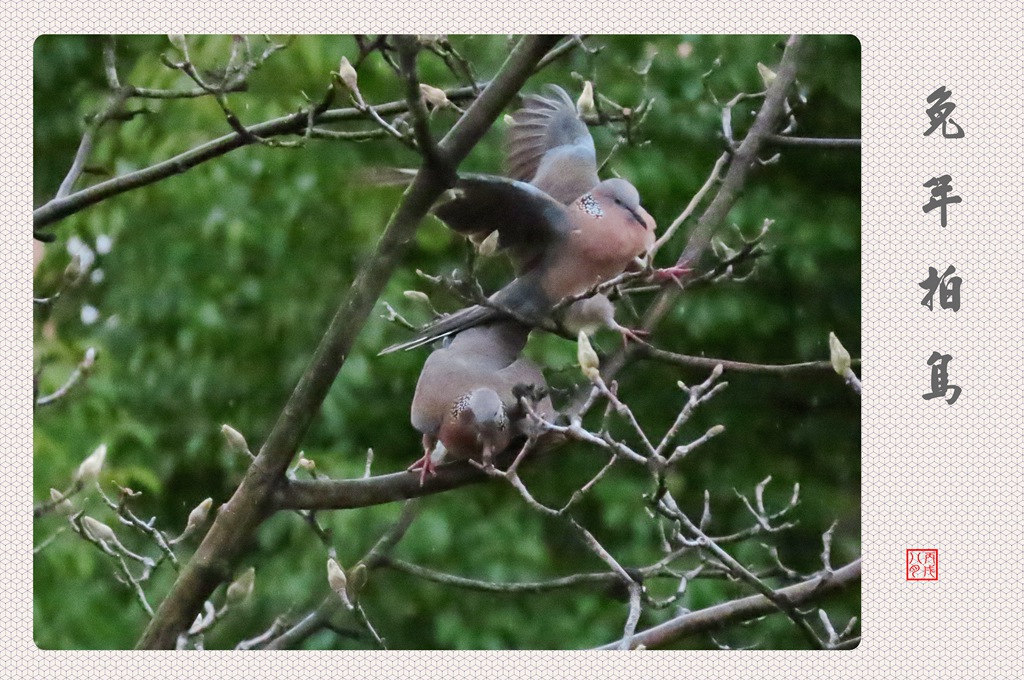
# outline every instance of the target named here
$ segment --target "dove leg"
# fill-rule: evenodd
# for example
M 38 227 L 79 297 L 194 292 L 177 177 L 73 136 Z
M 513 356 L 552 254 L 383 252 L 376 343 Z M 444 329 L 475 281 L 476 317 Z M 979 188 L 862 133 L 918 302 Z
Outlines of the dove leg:
M 427 475 L 431 475 L 436 474 L 435 466 L 432 457 L 433 451 L 437 444 L 437 439 L 424 433 L 422 440 L 422 444 L 424 451 L 423 457 L 417 460 L 406 469 L 410 471 L 420 470 L 420 486 L 424 484 Z
M 488 442 L 484 442 L 482 449 L 482 462 L 485 470 L 493 468 L 493 446 Z
M 660 282 L 672 281 L 682 288 L 682 279 L 693 271 L 692 268 L 675 265 L 671 267 L 654 270 L 653 276 L 654 280 Z
M 632 329 L 618 324 L 613 329 L 621 334 L 624 349 L 628 348 L 629 341 L 631 340 L 640 344 L 647 344 L 646 337 L 650 332 L 643 329 Z

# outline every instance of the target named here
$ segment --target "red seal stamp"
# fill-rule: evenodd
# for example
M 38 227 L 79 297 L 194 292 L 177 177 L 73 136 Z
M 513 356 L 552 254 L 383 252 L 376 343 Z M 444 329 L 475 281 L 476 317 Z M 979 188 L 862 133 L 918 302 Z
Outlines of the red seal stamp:
M 906 581 L 938 581 L 938 549 L 906 549 Z

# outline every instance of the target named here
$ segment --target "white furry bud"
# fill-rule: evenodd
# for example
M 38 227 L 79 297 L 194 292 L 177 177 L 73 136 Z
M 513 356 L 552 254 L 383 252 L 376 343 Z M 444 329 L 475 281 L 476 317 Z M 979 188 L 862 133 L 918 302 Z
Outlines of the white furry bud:
M 53 504 L 54 511 L 61 516 L 69 516 L 75 513 L 75 509 L 71 502 L 60 492 L 54 488 L 50 488 L 50 497 Z
M 226 593 L 227 604 L 234 605 L 240 604 L 249 598 L 253 591 L 255 578 L 255 571 L 254 567 L 250 567 L 232 582 L 228 587 Z
M 337 74 L 339 79 L 344 85 L 348 89 L 353 92 L 358 91 L 357 72 L 347 58 L 343 56 L 339 63 Z
M 438 88 L 425 84 L 421 83 L 419 87 L 424 100 L 434 108 L 445 108 L 451 104 L 445 92 Z
M 206 498 L 190 512 L 187 520 L 186 531 L 191 531 L 196 529 L 206 521 L 213 503 L 212 498 Z
M 582 330 L 578 335 L 577 358 L 583 373 L 587 378 L 593 381 L 600 377 L 599 371 L 600 361 L 587 336 Z
M 107 444 L 101 444 L 80 464 L 74 476 L 73 481 L 77 483 L 86 484 L 93 482 L 97 480 L 104 464 L 107 453 Z
M 229 445 L 232 449 L 239 453 L 247 454 L 251 455 L 248 445 L 243 435 L 228 424 L 222 424 L 221 429 L 222 434 Z
M 829 337 L 830 359 L 833 369 L 841 376 L 845 377 L 851 366 L 851 357 L 849 353 L 838 339 L 834 332 L 830 332 Z
M 97 541 L 116 544 L 117 540 L 114 531 L 106 524 L 89 516 L 83 516 L 81 522 L 82 528 L 89 537 Z
M 577 112 L 582 117 L 588 117 L 597 115 L 597 110 L 595 104 L 593 86 L 592 82 L 588 80 L 584 84 L 583 90 L 579 98 L 576 103 Z

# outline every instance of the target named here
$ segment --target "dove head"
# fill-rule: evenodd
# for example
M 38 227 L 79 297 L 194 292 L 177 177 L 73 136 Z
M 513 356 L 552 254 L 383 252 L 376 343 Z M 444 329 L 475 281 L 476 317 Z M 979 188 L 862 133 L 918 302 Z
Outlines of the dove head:
M 509 418 L 504 405 L 497 393 L 489 388 L 481 387 L 465 394 L 456 400 L 451 409 L 451 420 L 441 428 L 440 439 L 456 457 L 468 457 L 479 454 L 482 450 L 499 451 L 507 445 L 510 437 Z
M 592 195 L 599 205 L 602 212 L 607 215 L 609 214 L 636 224 L 647 230 L 653 231 L 654 225 L 650 215 L 641 207 L 639 194 L 636 188 L 628 181 L 618 178 L 612 178 L 603 181 L 594 188 Z
M 466 412 L 473 422 L 482 428 L 490 427 L 503 428 L 507 425 L 507 416 L 503 402 L 494 390 L 487 388 L 479 388 L 469 393 L 467 403 Z

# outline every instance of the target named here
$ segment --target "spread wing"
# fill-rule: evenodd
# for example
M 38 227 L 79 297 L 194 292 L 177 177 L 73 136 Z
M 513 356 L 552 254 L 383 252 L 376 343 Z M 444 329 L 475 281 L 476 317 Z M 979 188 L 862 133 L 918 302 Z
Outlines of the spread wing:
M 446 193 L 447 198 L 433 209 L 434 214 L 455 231 L 480 241 L 494 231 L 498 231 L 498 249 L 508 253 L 520 274 L 536 266 L 547 251 L 566 236 L 568 229 L 568 212 L 566 208 L 544 192 L 528 183 L 497 176 L 481 174 L 465 174 L 460 176 L 455 188 Z
M 506 172 L 513 178 L 531 183 L 561 203 L 568 204 L 598 185 L 596 154 L 593 139 L 584 121 L 578 116 L 575 105 L 563 89 L 554 85 L 548 85 L 549 96 L 531 95 L 525 97 L 523 107 L 513 114 L 513 122 L 506 135 Z

